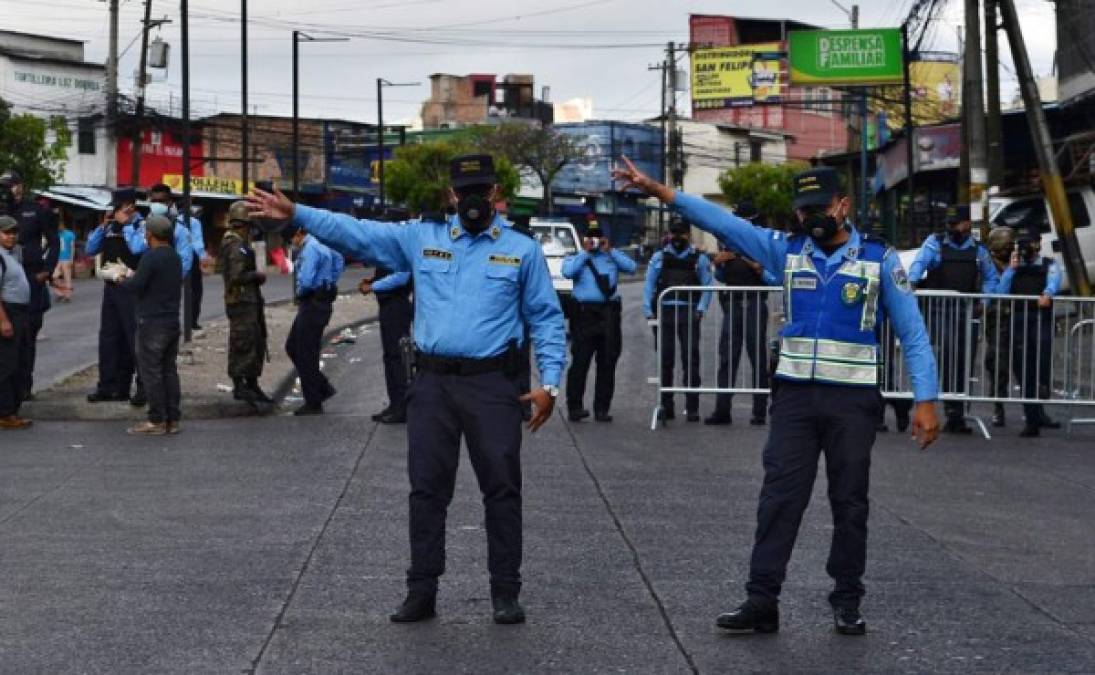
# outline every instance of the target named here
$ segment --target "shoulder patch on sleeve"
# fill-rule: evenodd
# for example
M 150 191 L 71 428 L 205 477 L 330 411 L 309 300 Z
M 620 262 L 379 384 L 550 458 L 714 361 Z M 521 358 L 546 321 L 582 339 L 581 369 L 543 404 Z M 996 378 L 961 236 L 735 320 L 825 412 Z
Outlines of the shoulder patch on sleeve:
M 891 277 L 896 287 L 903 293 L 911 293 L 911 285 L 907 274 L 902 264 L 897 260 L 891 271 Z

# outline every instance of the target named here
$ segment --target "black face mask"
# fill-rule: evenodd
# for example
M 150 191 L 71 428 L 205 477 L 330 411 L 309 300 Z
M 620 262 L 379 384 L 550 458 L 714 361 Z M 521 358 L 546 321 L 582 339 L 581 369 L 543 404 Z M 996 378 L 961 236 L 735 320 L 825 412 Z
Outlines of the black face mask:
M 957 245 L 963 245 L 970 237 L 970 232 L 966 231 L 963 232 L 948 230 L 947 234 L 951 241 Z
M 482 232 L 492 222 L 494 214 L 493 207 L 490 201 L 488 192 L 468 192 L 458 195 L 457 212 L 464 227 L 468 232 L 475 233 Z
M 672 246 L 678 251 L 683 251 L 687 249 L 689 245 L 689 240 L 684 237 L 672 237 L 671 242 Z
M 808 212 L 802 225 L 804 230 L 814 239 L 819 242 L 829 241 L 840 231 L 841 225 L 834 217 L 821 210 L 817 210 Z

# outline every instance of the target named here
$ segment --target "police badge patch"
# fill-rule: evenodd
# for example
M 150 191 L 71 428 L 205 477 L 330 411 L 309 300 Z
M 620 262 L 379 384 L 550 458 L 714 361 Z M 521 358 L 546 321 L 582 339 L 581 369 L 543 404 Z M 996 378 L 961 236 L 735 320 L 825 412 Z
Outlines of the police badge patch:
M 842 288 L 841 293 L 841 298 L 843 303 L 848 306 L 853 306 L 863 301 L 864 294 L 862 286 L 855 282 L 846 282 Z
M 893 267 L 891 274 L 892 279 L 896 287 L 902 292 L 907 293 L 911 293 L 911 286 L 907 274 L 902 265 L 898 264 Z

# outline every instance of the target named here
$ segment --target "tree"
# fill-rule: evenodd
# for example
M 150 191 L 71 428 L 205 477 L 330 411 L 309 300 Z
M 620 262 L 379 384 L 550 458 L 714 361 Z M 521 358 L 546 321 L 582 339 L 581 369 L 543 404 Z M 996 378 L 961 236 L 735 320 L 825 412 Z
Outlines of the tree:
M 472 144 L 465 139 L 424 142 L 396 147 L 393 159 L 385 163 L 385 186 L 394 201 L 403 203 L 417 211 L 443 209 L 448 201 L 450 162 L 456 156 L 474 151 Z M 511 198 L 519 187 L 520 179 L 517 171 L 510 162 L 503 157 L 495 157 L 495 170 L 504 200 Z
M 782 228 L 789 223 L 793 215 L 793 176 L 808 167 L 798 163 L 790 163 L 779 165 L 765 164 L 757 162 L 744 165 L 724 172 L 719 178 L 719 186 L 728 203 L 732 205 L 745 201 L 751 201 L 771 227 Z
M 548 214 L 553 212 L 552 183 L 556 176 L 566 165 L 580 157 L 582 153 L 576 138 L 559 132 L 551 128 L 514 122 L 506 122 L 496 126 L 479 128 L 474 131 L 475 143 L 481 150 L 505 157 L 514 165 L 530 172 L 538 178 L 544 189 L 543 211 Z
M 11 169 L 18 171 L 23 178 L 28 190 L 46 188 L 63 179 L 67 149 L 71 144 L 71 135 L 64 117 L 53 117 L 48 120 L 28 114 L 13 115 L 8 104 L 0 99 L 0 171 Z

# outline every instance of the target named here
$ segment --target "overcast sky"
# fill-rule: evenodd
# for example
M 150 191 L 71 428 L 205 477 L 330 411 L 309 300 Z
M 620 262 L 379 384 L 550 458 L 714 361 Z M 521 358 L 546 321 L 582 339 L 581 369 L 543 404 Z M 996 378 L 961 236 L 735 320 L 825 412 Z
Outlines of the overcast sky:
M 688 40 L 688 14 L 694 13 L 794 19 L 827 27 L 846 27 L 848 18 L 831 0 L 537 0 L 250 0 L 250 103 L 261 114 L 291 113 L 291 32 L 294 27 L 319 37 L 340 33 L 352 37 L 346 42 L 301 44 L 301 115 L 376 121 L 375 81 L 380 76 L 394 82 L 422 82 L 423 86 L 385 90 L 385 122 L 410 123 L 416 119 L 430 73 L 533 73 L 537 87 L 550 86 L 553 101 L 590 96 L 597 118 L 634 120 L 655 115 L 659 109 L 659 73 L 646 68 L 662 59 L 665 42 Z M 192 105 L 196 115 L 240 109 L 239 4 L 237 0 L 192 0 L 190 6 Z M 107 50 L 108 12 L 103 0 L 0 0 L 0 27 L 85 40 L 88 60 L 103 61 Z M 1053 4 L 1042 0 L 1016 0 L 1037 74 L 1051 72 L 1056 39 Z M 174 21 L 159 33 L 172 47 L 172 67 L 165 81 L 150 87 L 149 98 L 163 107 L 180 92 L 179 2 L 153 0 L 153 15 Z M 945 51 L 957 48 L 956 32 L 962 23 L 962 2 L 949 0 L 924 47 Z M 861 26 L 898 26 L 914 0 L 872 0 L 862 2 Z M 122 0 L 120 42 L 123 49 L 139 36 L 142 0 Z M 131 90 L 139 53 L 138 43 L 122 57 L 120 83 L 123 92 Z M 1004 40 L 1004 100 L 1011 99 L 1015 86 Z

